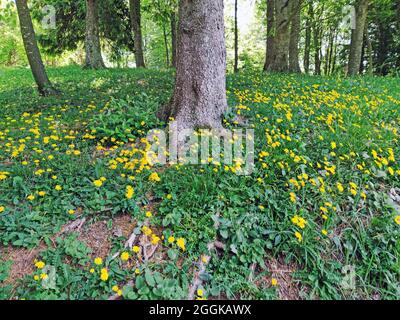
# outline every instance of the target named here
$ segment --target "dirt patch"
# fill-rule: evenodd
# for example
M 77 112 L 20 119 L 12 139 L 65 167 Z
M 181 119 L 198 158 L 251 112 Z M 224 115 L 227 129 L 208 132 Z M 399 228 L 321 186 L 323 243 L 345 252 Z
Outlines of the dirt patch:
M 260 285 L 263 287 L 272 287 L 271 281 L 274 277 L 277 281 L 277 290 L 278 296 L 280 300 L 300 300 L 300 287 L 298 283 L 294 281 L 292 275 L 297 269 L 294 264 L 286 264 L 282 258 L 274 259 L 276 258 L 270 258 L 266 263 L 267 269 L 271 274 L 270 276 L 266 276 L 256 285 Z
M 123 215 L 121 216 L 115 217 L 113 221 L 113 234 L 116 236 L 122 236 L 128 238 L 132 233 L 137 224 L 135 220 L 129 215 Z
M 97 257 L 106 258 L 111 247 L 110 236 L 111 238 L 111 231 L 108 229 L 105 221 L 99 221 L 89 225 L 87 225 L 82 228 L 79 235 L 78 240 L 86 244 L 92 251 L 92 256 L 93 258 Z
M 8 278 L 2 284 L 9 285 L 14 285 L 17 280 L 21 279 L 25 276 L 33 273 L 35 269 L 34 260 L 38 258 L 39 254 L 47 247 L 43 244 L 40 244 L 39 246 L 33 249 L 19 248 L 14 247 L 10 246 L 0 248 L 0 261 L 12 261 L 12 263 L 9 274 Z

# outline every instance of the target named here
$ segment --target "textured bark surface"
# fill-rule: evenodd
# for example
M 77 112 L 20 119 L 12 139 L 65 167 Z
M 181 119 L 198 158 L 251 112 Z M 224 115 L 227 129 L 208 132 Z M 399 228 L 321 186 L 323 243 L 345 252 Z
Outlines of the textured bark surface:
M 275 18 L 276 30 L 274 40 L 274 48 L 273 52 L 271 56 L 271 62 L 267 70 L 274 72 L 287 72 L 289 65 L 289 46 L 290 32 L 289 7 L 290 5 L 289 0 L 275 0 Z
M 238 71 L 238 0 L 235 0 L 234 7 L 234 72 L 237 73 Z
M 132 28 L 134 36 L 134 46 L 135 52 L 134 52 L 136 64 L 136 67 L 145 67 L 143 48 L 142 34 L 141 25 L 141 5 L 140 0 L 129 0 L 130 10 L 130 17 Z
M 312 4 L 308 4 L 308 14 L 306 22 L 305 38 L 304 53 L 304 69 L 305 73 L 309 74 L 310 64 L 310 59 L 311 39 L 311 28 L 312 24 L 310 12 Z
M 313 42 L 314 46 L 314 68 L 315 66 L 314 73 L 316 75 L 321 75 L 321 27 L 317 22 L 315 16 L 314 10 L 312 4 L 310 7 L 310 15 L 312 23 Z M 323 13 L 323 8 L 322 11 Z
M 266 55 L 264 67 L 264 71 L 268 71 L 272 62 L 272 59 L 274 55 L 274 49 L 275 27 L 275 0 L 267 0 L 267 34 L 266 51 Z
M 224 19 L 223 0 L 181 0 L 179 4 L 178 41 L 176 81 L 173 95 L 169 104 L 160 109 L 157 115 L 161 119 L 166 121 L 171 117 L 175 118 L 178 129 L 209 128 L 216 128 L 221 127 L 221 117 L 227 108 L 226 91 L 226 57 L 224 27 Z
M 105 68 L 105 66 L 101 53 L 100 39 L 99 35 L 98 0 L 86 0 L 86 19 L 85 48 L 86 57 L 85 64 L 85 68 L 96 69 Z
M 348 75 L 353 76 L 358 74 L 360 66 L 363 45 L 363 41 L 365 26 L 368 10 L 368 0 L 357 0 L 356 5 L 355 3 L 356 9 L 356 29 L 352 30 L 351 39 L 349 60 L 348 67 Z
M 174 10 L 171 14 L 170 23 L 171 21 L 171 40 L 172 44 L 171 48 L 172 52 L 172 66 L 176 68 L 177 52 L 177 34 L 176 17 L 176 13 Z
M 21 31 L 22 36 L 25 49 L 32 73 L 36 83 L 38 87 L 38 90 L 41 95 L 46 95 L 57 94 L 58 92 L 53 88 L 47 75 L 44 66 L 39 49 L 37 43 L 33 26 L 28 6 L 27 5 L 27 0 L 16 0 L 16 4 L 17 8 Z
M 299 46 L 301 26 L 301 0 L 290 0 L 291 6 L 291 26 L 290 31 L 289 54 L 289 71 L 295 73 L 301 73 L 299 61 Z

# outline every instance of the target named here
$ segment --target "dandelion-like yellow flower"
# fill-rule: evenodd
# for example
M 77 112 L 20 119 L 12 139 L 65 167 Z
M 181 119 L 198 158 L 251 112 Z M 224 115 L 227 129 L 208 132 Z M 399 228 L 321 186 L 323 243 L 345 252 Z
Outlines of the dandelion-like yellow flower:
M 185 243 L 185 239 L 183 238 L 178 238 L 176 241 L 177 246 L 183 250 L 184 251 L 186 250 Z
M 121 255 L 121 259 L 122 261 L 126 261 L 128 260 L 130 256 L 128 252 L 124 251 L 126 252 L 122 252 Z
M 131 186 L 129 184 L 126 188 L 126 194 L 125 194 L 127 199 L 131 199 L 133 197 L 134 193 L 134 188 Z

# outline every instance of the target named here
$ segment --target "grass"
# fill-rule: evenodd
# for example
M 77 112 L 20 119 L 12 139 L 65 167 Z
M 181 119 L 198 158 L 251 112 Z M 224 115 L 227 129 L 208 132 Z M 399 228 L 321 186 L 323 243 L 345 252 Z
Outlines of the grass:
M 148 70 L 119 70 L 89 71 L 74 67 L 49 69 L 50 76 L 64 94 L 55 98 L 41 98 L 35 93 L 29 69 L 2 69 L 0 76 L 0 299 L 104 299 L 121 296 L 126 299 L 181 299 L 189 297 L 189 289 L 200 266 L 205 266 L 196 298 L 261 299 L 395 299 L 399 296 L 400 264 L 400 167 L 397 161 L 399 155 L 400 81 L 395 78 L 366 78 L 346 79 L 288 75 L 268 75 L 253 71 L 228 76 L 228 101 L 232 109 L 226 116 L 225 125 L 230 128 L 238 127 L 235 116 L 241 114 L 255 131 L 256 170 L 249 176 L 235 175 L 235 167 L 213 164 L 194 166 L 153 166 L 144 155 L 147 130 L 163 127 L 153 115 L 158 107 L 169 100 L 173 86 L 173 75 L 170 71 Z M 124 244 L 132 234 L 137 236 L 127 249 Z M 128 195 L 128 187 L 133 187 L 134 194 Z M 209 253 L 209 244 L 218 244 Z M 149 178 L 155 172 L 160 180 Z

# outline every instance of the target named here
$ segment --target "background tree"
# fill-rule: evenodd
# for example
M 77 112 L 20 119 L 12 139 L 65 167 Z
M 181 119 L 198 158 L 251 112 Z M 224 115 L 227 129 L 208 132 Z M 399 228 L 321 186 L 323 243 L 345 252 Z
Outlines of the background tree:
M 130 8 L 130 16 L 132 28 L 134 36 L 134 50 L 136 65 L 138 67 L 145 67 L 143 48 L 142 32 L 141 23 L 141 0 L 129 0 Z
M 95 69 L 104 68 L 105 66 L 102 56 L 101 49 L 99 33 L 99 25 L 98 4 L 98 0 L 86 0 L 86 17 L 85 22 L 86 22 L 85 45 L 85 49 L 86 55 L 85 66 L 86 68 Z
M 40 94 L 45 96 L 50 95 L 58 93 L 53 87 L 47 75 L 42 59 L 37 43 L 34 30 L 33 25 L 28 6 L 27 5 L 27 0 L 16 0 L 16 4 L 17 8 L 20 25 L 21 33 L 26 53 L 31 69 L 33 76 L 38 87 L 38 90 Z
M 222 114 L 227 109 L 226 90 L 226 59 L 224 25 L 224 10 L 223 0 L 203 0 L 193 1 L 181 0 L 179 4 L 178 45 L 176 80 L 175 88 L 170 103 L 159 110 L 158 114 L 159 118 L 165 121 L 172 117 L 177 121 L 177 128 L 220 127 Z
M 238 63 L 239 59 L 238 54 L 238 0 L 233 0 L 235 1 L 234 4 L 234 72 L 237 73 L 238 71 Z
M 299 46 L 301 27 L 301 10 L 302 0 L 291 0 L 290 3 L 290 11 L 291 21 L 290 30 L 289 53 L 289 72 L 300 73 L 301 71 L 299 61 Z
M 367 20 L 368 6 L 368 0 L 357 0 L 355 4 L 356 22 L 355 29 L 352 30 L 351 35 L 351 39 L 349 59 L 348 68 L 348 73 L 351 77 L 359 73 L 363 46 L 363 42 L 365 31 L 365 25 Z

